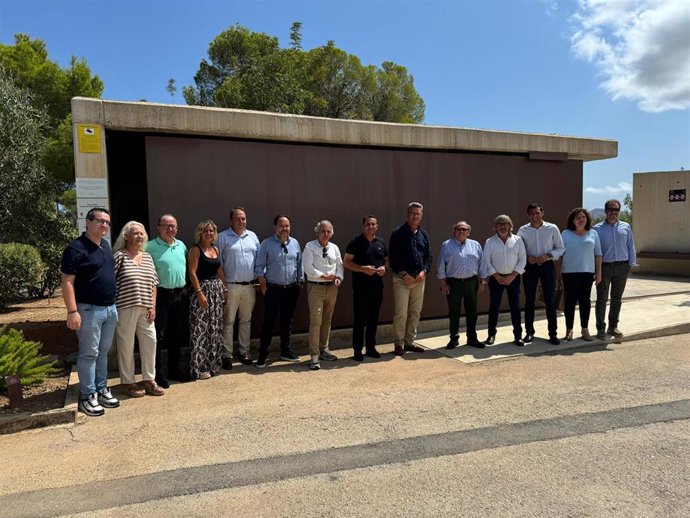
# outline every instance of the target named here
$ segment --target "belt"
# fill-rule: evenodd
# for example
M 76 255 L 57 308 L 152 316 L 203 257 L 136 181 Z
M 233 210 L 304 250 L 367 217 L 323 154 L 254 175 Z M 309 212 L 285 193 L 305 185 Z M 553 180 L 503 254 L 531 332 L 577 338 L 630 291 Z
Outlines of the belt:
M 267 281 L 267 286 L 273 288 L 286 289 L 294 287 L 299 286 L 299 283 L 297 282 L 289 284 L 282 284 L 268 283 Z
M 156 289 L 159 291 L 174 293 L 180 293 L 184 290 L 183 289 L 182 287 L 178 288 L 173 288 L 171 289 L 159 287 Z
M 619 261 L 607 262 L 603 262 L 603 264 L 617 265 L 621 265 L 628 264 L 628 263 L 627 259 L 626 261 Z
M 471 280 L 477 278 L 477 275 L 472 275 L 474 276 L 463 278 L 461 278 L 449 277 L 449 279 L 460 281 L 466 281 Z
M 240 285 L 250 285 L 257 284 L 257 281 L 255 280 L 247 282 L 226 282 L 227 284 Z
M 321 285 L 334 285 L 334 282 L 332 281 L 306 281 L 310 284 Z

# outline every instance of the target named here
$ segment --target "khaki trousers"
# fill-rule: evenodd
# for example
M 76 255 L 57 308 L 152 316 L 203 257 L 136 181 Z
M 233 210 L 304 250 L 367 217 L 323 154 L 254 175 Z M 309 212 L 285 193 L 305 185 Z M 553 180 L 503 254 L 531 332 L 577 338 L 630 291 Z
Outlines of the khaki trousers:
M 394 344 L 403 346 L 412 344 L 415 338 L 423 304 L 425 285 L 425 281 L 409 286 L 398 276 L 393 276 L 394 314 L 393 324 L 394 332 Z
M 149 323 L 146 320 L 147 308 L 142 306 L 136 306 L 118 310 L 118 320 L 116 330 L 117 342 L 118 364 L 122 384 L 135 384 L 134 340 L 136 335 L 138 339 L 141 364 L 142 380 L 155 380 L 156 330 L 153 322 Z
M 312 358 L 318 357 L 321 351 L 328 351 L 329 338 L 331 327 L 331 323 L 338 292 L 338 287 L 334 285 L 321 285 L 309 283 L 307 285 L 309 311 L 310 315 L 309 322 L 309 351 Z
M 234 325 L 239 312 L 238 338 L 240 354 L 249 353 L 250 349 L 251 327 L 251 319 L 256 299 L 256 287 L 253 285 L 243 285 L 226 283 L 228 291 L 228 301 L 224 308 L 224 325 L 223 332 L 224 350 L 223 357 L 232 357 Z

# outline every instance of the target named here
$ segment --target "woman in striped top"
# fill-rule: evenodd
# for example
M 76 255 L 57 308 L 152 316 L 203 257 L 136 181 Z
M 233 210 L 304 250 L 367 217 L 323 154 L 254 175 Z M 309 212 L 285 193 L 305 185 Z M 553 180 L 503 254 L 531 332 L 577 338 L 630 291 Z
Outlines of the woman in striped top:
M 144 249 L 148 238 L 143 224 L 131 220 L 123 228 L 114 246 L 115 270 L 117 291 L 116 302 L 118 313 L 118 323 L 116 328 L 118 360 L 121 382 L 130 397 L 141 397 L 147 394 L 160 397 L 165 391 L 155 383 L 155 367 L 156 335 L 154 323 L 155 317 L 156 287 L 159 281 L 152 258 Z M 134 346 L 134 336 L 138 337 L 143 382 L 141 386 L 135 383 Z

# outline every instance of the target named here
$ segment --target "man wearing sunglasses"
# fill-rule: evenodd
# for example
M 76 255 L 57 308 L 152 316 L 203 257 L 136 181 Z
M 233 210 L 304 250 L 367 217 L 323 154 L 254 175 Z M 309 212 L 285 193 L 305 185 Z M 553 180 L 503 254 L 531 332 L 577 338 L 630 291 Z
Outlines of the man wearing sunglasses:
M 89 416 L 99 416 L 105 413 L 104 408 L 114 408 L 120 405 L 107 386 L 108 354 L 117 323 L 115 265 L 111 248 L 105 237 L 109 232 L 111 221 L 109 210 L 103 208 L 91 208 L 85 218 L 86 231 L 78 238 L 70 243 L 63 253 L 61 267 L 61 288 L 67 311 L 66 323 L 68 328 L 76 332 L 79 346 L 77 364 L 80 386 L 79 410 Z
M 332 224 L 327 219 L 318 222 L 314 230 L 317 236 L 315 240 L 308 242 L 303 252 L 302 261 L 304 273 L 307 280 L 307 286 L 309 313 L 309 347 L 311 359 L 310 370 L 320 370 L 320 360 L 329 361 L 334 361 L 338 358 L 329 351 L 329 340 L 332 317 L 337 297 L 339 287 L 344 275 L 343 263 L 339 249 L 336 245 L 330 242 L 334 232 Z
M 273 329 L 275 321 L 280 314 L 280 323 L 279 321 L 281 360 L 292 362 L 300 362 L 299 358 L 291 349 L 291 326 L 303 279 L 302 254 L 299 242 L 290 236 L 291 225 L 289 216 L 279 215 L 274 218 L 275 234 L 262 241 L 256 258 L 255 273 L 260 290 L 264 297 L 264 318 L 260 338 L 260 352 L 255 366 L 260 369 L 265 368 L 267 364 L 268 350 L 271 343 Z
M 597 338 L 603 340 L 609 335 L 616 337 L 622 337 L 623 333 L 618 329 L 618 325 L 623 293 L 626 285 L 628 275 L 636 263 L 636 254 L 631 226 L 627 223 L 619 220 L 621 204 L 619 200 L 612 199 L 605 202 L 606 219 L 593 227 L 599 236 L 603 255 L 602 274 L 602 282 L 597 285 L 597 297 L 595 310 L 597 331 Z M 610 288 L 610 305 L 608 319 L 608 328 L 606 324 L 606 305 L 609 297 Z
M 447 297 L 449 312 L 449 323 L 450 341 L 445 348 L 453 349 L 459 345 L 460 309 L 464 298 L 466 325 L 467 345 L 482 348 L 486 346 L 477 339 L 476 325 L 478 313 L 477 304 L 477 293 L 485 290 L 486 280 L 479 281 L 479 273 L 483 254 L 481 245 L 476 241 L 469 238 L 471 227 L 466 221 L 459 221 L 452 228 L 453 238 L 446 240 L 441 247 L 438 263 L 438 277 L 440 281 L 440 289 Z

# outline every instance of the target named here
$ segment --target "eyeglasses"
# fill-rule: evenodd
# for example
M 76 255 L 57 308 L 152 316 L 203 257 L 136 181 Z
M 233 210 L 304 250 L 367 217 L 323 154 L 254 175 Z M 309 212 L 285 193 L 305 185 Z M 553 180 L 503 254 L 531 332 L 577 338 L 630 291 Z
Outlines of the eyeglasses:
M 177 230 L 179 226 L 175 225 L 158 225 L 160 229 L 161 228 L 169 230 Z
M 327 247 L 322 247 L 322 258 L 324 258 L 325 259 L 328 255 L 328 251 Z
M 607 208 L 606 211 L 609 212 L 620 212 L 620 208 Z
M 465 232 L 469 232 L 469 228 L 461 227 L 455 227 L 455 230 L 458 231 Z
M 111 225 L 111 221 L 100 218 L 95 217 L 90 219 L 93 221 L 97 223 L 97 224 L 109 226 Z
M 288 249 L 286 245 L 287 244 L 281 244 L 282 249 L 283 253 L 287 255 L 288 253 Z

